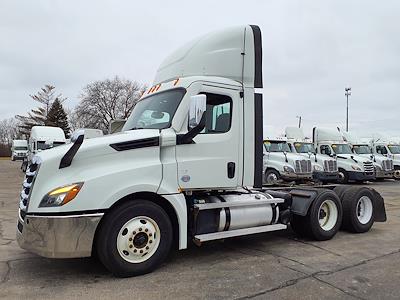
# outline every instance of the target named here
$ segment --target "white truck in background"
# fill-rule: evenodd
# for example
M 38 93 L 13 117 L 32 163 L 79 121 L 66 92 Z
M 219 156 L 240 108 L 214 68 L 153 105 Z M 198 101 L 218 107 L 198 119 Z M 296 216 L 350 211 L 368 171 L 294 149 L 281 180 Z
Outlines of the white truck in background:
M 61 128 L 57 127 L 45 126 L 33 126 L 31 130 L 30 135 L 28 141 L 28 154 L 26 158 L 22 164 L 21 169 L 25 172 L 28 165 L 32 159 L 32 157 L 42 151 L 62 145 L 66 144 L 66 138 L 64 132 Z
M 384 200 L 375 190 L 363 187 L 339 187 L 334 189 L 290 188 L 271 190 L 263 188 L 263 97 L 254 89 L 262 87 L 262 54 L 261 31 L 257 25 L 235 27 L 206 35 L 187 44 L 170 55 L 159 67 L 154 82 L 134 108 L 121 133 L 85 140 L 82 134 L 70 145 L 41 152 L 34 156 L 26 174 L 20 199 L 17 241 L 21 247 L 45 257 L 59 258 L 86 257 L 95 253 L 101 262 L 117 276 L 126 277 L 151 272 L 163 262 L 172 248 L 186 249 L 190 240 L 199 245 L 208 241 L 252 234 L 286 229 L 289 223 L 298 234 L 318 240 L 331 239 L 341 227 L 352 232 L 367 232 L 376 221 L 384 222 L 386 218 Z M 143 128 L 142 118 L 147 118 Z
M 273 185 L 277 184 L 280 180 L 289 181 L 294 181 L 298 182 L 312 179 L 312 164 L 310 158 L 292 152 L 286 138 L 284 137 L 267 137 L 264 138 L 264 184 Z
M 297 127 L 285 127 L 285 135 L 288 140 L 288 143 L 293 153 L 296 153 L 310 159 L 312 166 L 312 176 L 314 180 L 325 183 L 332 182 L 337 182 L 338 178 L 339 178 L 336 158 L 331 158 L 333 157 L 327 155 L 317 154 L 312 141 L 307 140 L 302 129 Z
M 339 174 L 339 182 L 346 183 L 352 181 L 362 182 L 375 179 L 375 169 L 372 161 L 368 158 L 354 154 L 349 144 L 345 142 L 342 135 L 338 130 L 334 130 L 314 127 L 313 132 L 313 142 L 316 149 L 317 153 L 331 156 L 336 158 Z
M 28 151 L 28 144 L 27 140 L 14 140 L 12 141 L 11 154 L 11 159 L 12 161 L 19 160 L 23 160 L 27 157 Z
M 400 180 L 400 141 L 382 137 L 374 136 L 370 138 L 366 138 L 370 143 L 371 148 L 373 153 L 382 155 L 392 160 L 394 169 L 393 176 L 396 180 Z
M 342 132 L 345 141 L 349 144 L 352 149 L 353 153 L 357 155 L 362 156 L 369 159 L 373 162 L 375 170 L 375 175 L 377 180 L 385 179 L 389 179 L 393 178 L 394 174 L 394 168 L 393 159 L 390 158 L 379 153 L 373 152 L 373 146 L 370 139 L 366 138 L 359 138 L 352 134 L 348 132 Z

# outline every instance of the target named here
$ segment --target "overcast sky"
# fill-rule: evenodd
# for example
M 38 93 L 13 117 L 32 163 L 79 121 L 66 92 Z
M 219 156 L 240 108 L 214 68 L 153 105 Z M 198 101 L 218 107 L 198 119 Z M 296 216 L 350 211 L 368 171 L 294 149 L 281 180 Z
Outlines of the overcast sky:
M 160 61 L 173 50 L 194 37 L 213 30 L 239 24 L 258 24 L 263 33 L 264 123 L 282 130 L 285 125 L 297 125 L 296 116 L 301 115 L 307 135 L 314 125 L 345 127 L 345 86 L 352 86 L 352 95 L 350 99 L 350 129 L 358 132 L 379 131 L 400 137 L 400 1 L 367 1 L 363 0 L 305 1 L 228 1 L 136 1 L 130 0 L 94 1 L 36 1 L 0 0 L 0 119 L 27 113 L 35 104 L 28 95 L 36 93 L 44 84 L 52 84 L 69 99 L 65 104 L 71 108 L 76 105 L 83 86 L 92 81 L 118 76 L 150 84 Z

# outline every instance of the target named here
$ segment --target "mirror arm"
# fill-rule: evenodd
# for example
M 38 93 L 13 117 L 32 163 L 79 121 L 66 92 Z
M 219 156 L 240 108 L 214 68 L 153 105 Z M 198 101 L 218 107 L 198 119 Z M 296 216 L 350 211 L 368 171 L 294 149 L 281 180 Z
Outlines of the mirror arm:
M 193 138 L 199 134 L 205 127 L 206 123 L 205 125 L 206 118 L 205 113 L 204 113 L 198 125 L 191 129 L 191 130 L 184 134 L 178 134 L 177 137 L 176 144 L 178 145 L 185 144 L 189 144 L 193 143 Z

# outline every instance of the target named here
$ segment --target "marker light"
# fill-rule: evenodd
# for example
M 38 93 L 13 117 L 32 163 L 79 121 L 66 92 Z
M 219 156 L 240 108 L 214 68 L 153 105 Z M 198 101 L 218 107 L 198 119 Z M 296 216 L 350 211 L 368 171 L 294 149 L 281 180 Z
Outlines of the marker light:
M 83 182 L 79 182 L 81 183 L 76 183 L 60 187 L 53 190 L 44 196 L 39 206 L 40 207 L 54 207 L 61 206 L 69 202 L 75 198 L 81 189 L 83 185 Z

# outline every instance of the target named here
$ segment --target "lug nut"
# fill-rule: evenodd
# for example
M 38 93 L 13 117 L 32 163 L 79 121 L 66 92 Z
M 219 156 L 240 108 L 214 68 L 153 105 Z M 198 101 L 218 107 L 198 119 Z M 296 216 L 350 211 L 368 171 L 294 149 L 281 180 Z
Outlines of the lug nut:
M 131 234 L 135 235 L 136 233 L 136 231 L 132 231 L 134 232 Z
M 148 232 L 148 229 L 146 227 L 145 232 Z
M 134 253 L 138 252 L 136 251 L 138 250 L 134 249 Z
M 152 242 L 152 240 L 149 240 L 150 245 Z
M 142 231 L 142 228 L 139 228 L 139 231 Z
M 149 233 L 150 238 L 152 235 L 152 233 Z
M 149 248 L 149 246 L 146 246 L 146 250 L 150 249 Z
M 129 245 L 129 248 L 133 248 L 133 245 Z
M 132 241 L 132 238 L 129 238 L 129 241 Z
M 143 250 L 140 250 L 140 253 L 143 253 Z

